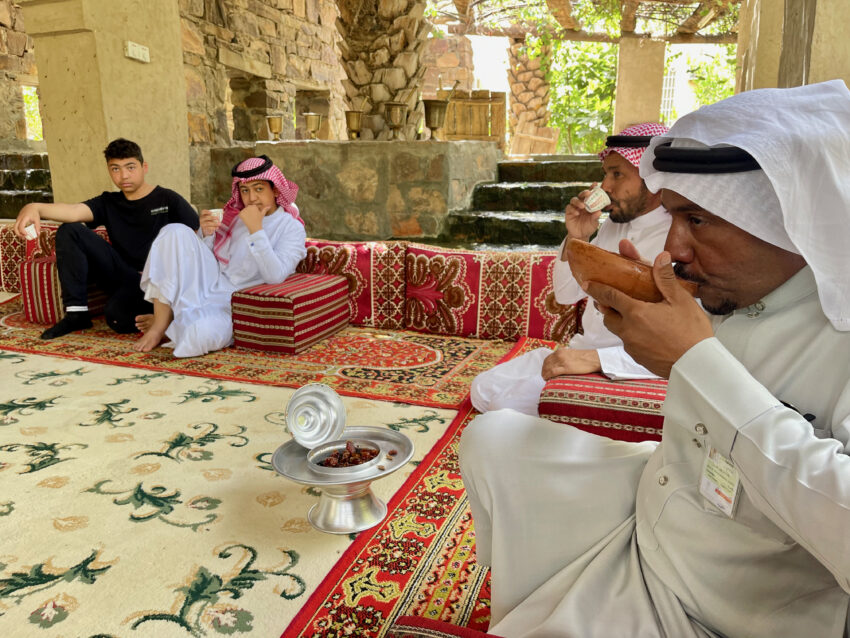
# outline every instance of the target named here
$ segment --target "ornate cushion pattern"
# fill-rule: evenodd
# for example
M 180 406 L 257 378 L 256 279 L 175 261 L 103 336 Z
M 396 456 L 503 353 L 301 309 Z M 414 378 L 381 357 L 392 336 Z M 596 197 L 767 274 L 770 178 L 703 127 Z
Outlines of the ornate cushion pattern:
M 452 250 L 419 244 L 408 244 L 406 260 L 406 286 L 405 327 L 413 330 L 478 338 L 516 340 L 523 336 L 565 341 L 576 331 L 576 308 L 555 303 L 551 275 L 553 253 Z
M 0 257 L 3 268 L 2 290 L 9 292 L 21 292 L 24 310 L 27 320 L 36 323 L 51 324 L 61 319 L 64 315 L 55 257 L 55 233 L 60 224 L 53 222 L 43 222 L 38 236 L 35 240 L 25 241 L 14 235 L 11 225 L 4 225 L 0 231 L 0 250 L 4 251 Z M 89 298 L 88 302 L 90 314 L 95 315 L 102 313 L 107 299 L 106 294 L 91 284 L 88 289 Z M 108 236 L 105 229 L 101 227 L 94 231 L 108 241 Z M 15 270 L 14 279 L 8 272 L 13 265 Z M 7 255 L 12 263 L 6 263 Z
M 353 325 L 395 330 L 403 328 L 403 316 L 405 299 L 404 259 L 406 247 L 406 242 L 336 242 L 310 239 L 307 243 L 307 256 L 297 267 L 298 273 L 331 274 L 339 275 L 347 278 L 349 290 L 350 321 Z
M 25 317 L 29 322 L 44 324 L 53 324 L 60 320 L 65 314 L 62 300 L 55 255 L 47 257 L 39 257 L 24 261 L 19 265 L 21 288 L 21 297 Z M 89 313 L 94 316 L 103 313 L 107 299 L 107 295 L 93 284 L 88 286 L 88 299 Z
M 661 409 L 666 393 L 667 381 L 662 379 L 619 381 L 613 381 L 599 374 L 556 377 L 547 382 L 541 394 L 538 414 L 543 418 L 570 425 L 595 434 L 625 441 L 661 440 L 663 420 Z
M 348 294 L 348 280 L 343 276 L 296 273 L 280 284 L 266 284 L 252 287 L 234 293 L 231 300 L 235 345 L 249 348 L 295 354 L 332 335 L 348 325 L 349 319 Z

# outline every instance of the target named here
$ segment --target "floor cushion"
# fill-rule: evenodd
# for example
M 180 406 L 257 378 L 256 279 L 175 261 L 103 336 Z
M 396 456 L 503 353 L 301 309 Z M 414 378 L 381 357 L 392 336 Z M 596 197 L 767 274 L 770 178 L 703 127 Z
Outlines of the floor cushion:
M 22 304 L 25 317 L 30 322 L 51 325 L 59 321 L 65 314 L 61 298 L 61 292 L 56 265 L 56 255 L 48 257 L 40 257 L 22 262 L 19 266 Z M 88 303 L 90 315 L 95 316 L 103 313 L 108 296 L 101 290 L 92 284 L 88 288 Z
M 404 267 L 407 242 L 399 241 L 371 242 L 366 241 L 344 242 L 311 239 L 306 242 L 307 256 L 298 265 L 296 271 L 301 273 L 341 275 L 348 280 L 349 290 L 350 324 L 392 330 L 404 329 L 405 285 L 405 272 Z
M 405 261 L 406 283 L 405 328 L 423 332 L 489 339 L 515 340 L 527 336 L 562 342 L 567 341 L 576 331 L 576 309 L 574 305 L 560 305 L 555 300 L 551 275 L 554 253 L 471 250 L 458 250 L 413 243 L 408 245 Z
M 238 291 L 233 294 L 231 301 L 235 346 L 293 354 L 299 352 L 343 329 L 349 323 L 348 282 L 344 276 L 296 273 L 280 284 L 265 284 Z
M 558 376 L 547 382 L 541 394 L 538 414 L 543 418 L 570 425 L 595 434 L 625 441 L 661 440 L 663 419 L 661 408 L 666 395 L 667 381 L 662 379 L 618 381 L 613 381 L 599 374 Z

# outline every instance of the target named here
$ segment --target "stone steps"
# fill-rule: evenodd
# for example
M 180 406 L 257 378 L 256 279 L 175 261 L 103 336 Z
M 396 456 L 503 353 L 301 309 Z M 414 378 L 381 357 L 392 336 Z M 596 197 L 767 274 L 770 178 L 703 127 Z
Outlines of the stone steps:
M 51 180 L 47 155 L 39 153 L 0 153 L 0 219 L 14 219 L 22 206 L 33 202 L 53 202 Z
M 445 227 L 441 244 L 453 243 L 459 246 L 467 247 L 478 244 L 490 244 L 533 245 L 540 249 L 555 249 L 562 239 L 564 234 L 563 213 L 556 211 L 462 211 L 450 216 Z
M 587 187 L 587 182 L 498 182 L 487 184 L 478 184 L 473 191 L 470 209 L 477 211 L 563 211 L 571 199 Z
M 565 236 L 563 212 L 570 199 L 602 177 L 602 162 L 594 155 L 554 156 L 536 156 L 532 159 L 512 159 L 498 162 L 498 182 L 477 184 L 473 192 L 469 210 L 452 213 L 446 220 L 442 233 L 434 242 L 445 247 L 474 248 L 500 250 L 556 250 Z
M 601 179 L 602 171 L 601 161 L 595 156 L 585 155 L 578 156 L 564 156 L 563 160 L 554 156 L 549 156 L 543 160 L 508 160 L 500 162 L 498 168 L 498 178 L 500 182 L 583 182 L 590 183 Z

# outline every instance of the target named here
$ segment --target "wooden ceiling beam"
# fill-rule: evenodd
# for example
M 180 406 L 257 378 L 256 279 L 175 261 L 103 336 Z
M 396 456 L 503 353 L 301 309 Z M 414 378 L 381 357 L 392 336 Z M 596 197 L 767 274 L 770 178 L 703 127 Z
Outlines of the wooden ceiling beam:
M 559 25 L 565 29 L 579 31 L 581 30 L 581 26 L 577 20 L 572 16 L 572 7 L 571 0 L 546 0 L 547 6 Z
M 621 33 L 634 33 L 636 26 L 636 14 L 639 3 L 639 0 L 623 0 L 621 7 Z
M 693 11 L 691 15 L 682 22 L 677 29 L 677 33 L 681 34 L 688 33 L 695 33 L 702 29 L 721 16 L 728 10 L 728 3 L 719 4 L 713 0 L 709 0 L 700 3 L 698 7 Z
M 539 30 L 518 25 L 513 25 L 502 28 L 459 24 L 455 23 L 447 25 L 448 32 L 455 35 L 480 35 L 500 37 L 507 37 L 517 40 L 524 40 L 527 35 L 540 35 Z M 622 37 L 631 37 L 653 39 L 673 44 L 693 43 L 712 44 L 733 44 L 737 42 L 737 34 L 731 33 L 708 35 L 685 33 L 678 33 L 670 36 L 653 38 L 652 34 L 626 34 Z M 621 37 L 600 33 L 589 33 L 579 30 L 562 30 L 551 32 L 552 37 L 563 40 L 611 43 L 619 43 Z

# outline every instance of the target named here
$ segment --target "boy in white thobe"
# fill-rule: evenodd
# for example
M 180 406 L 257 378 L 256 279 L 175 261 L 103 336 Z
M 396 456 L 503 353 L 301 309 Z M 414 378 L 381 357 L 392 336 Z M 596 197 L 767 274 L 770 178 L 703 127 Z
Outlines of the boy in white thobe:
M 244 160 L 233 169 L 232 196 L 224 208 L 223 220 L 219 223 L 209 211 L 202 211 L 200 236 L 177 224 L 165 226 L 153 243 L 142 274 L 141 285 L 147 299 L 154 304 L 154 315 L 137 317 L 138 324 L 145 334 L 133 346 L 140 351 L 149 351 L 167 337 L 176 357 L 199 356 L 232 344 L 231 296 L 234 291 L 260 284 L 280 283 L 294 273 L 298 262 L 306 256 L 304 225 L 293 202 L 299 187 L 288 180 L 266 156 Z

